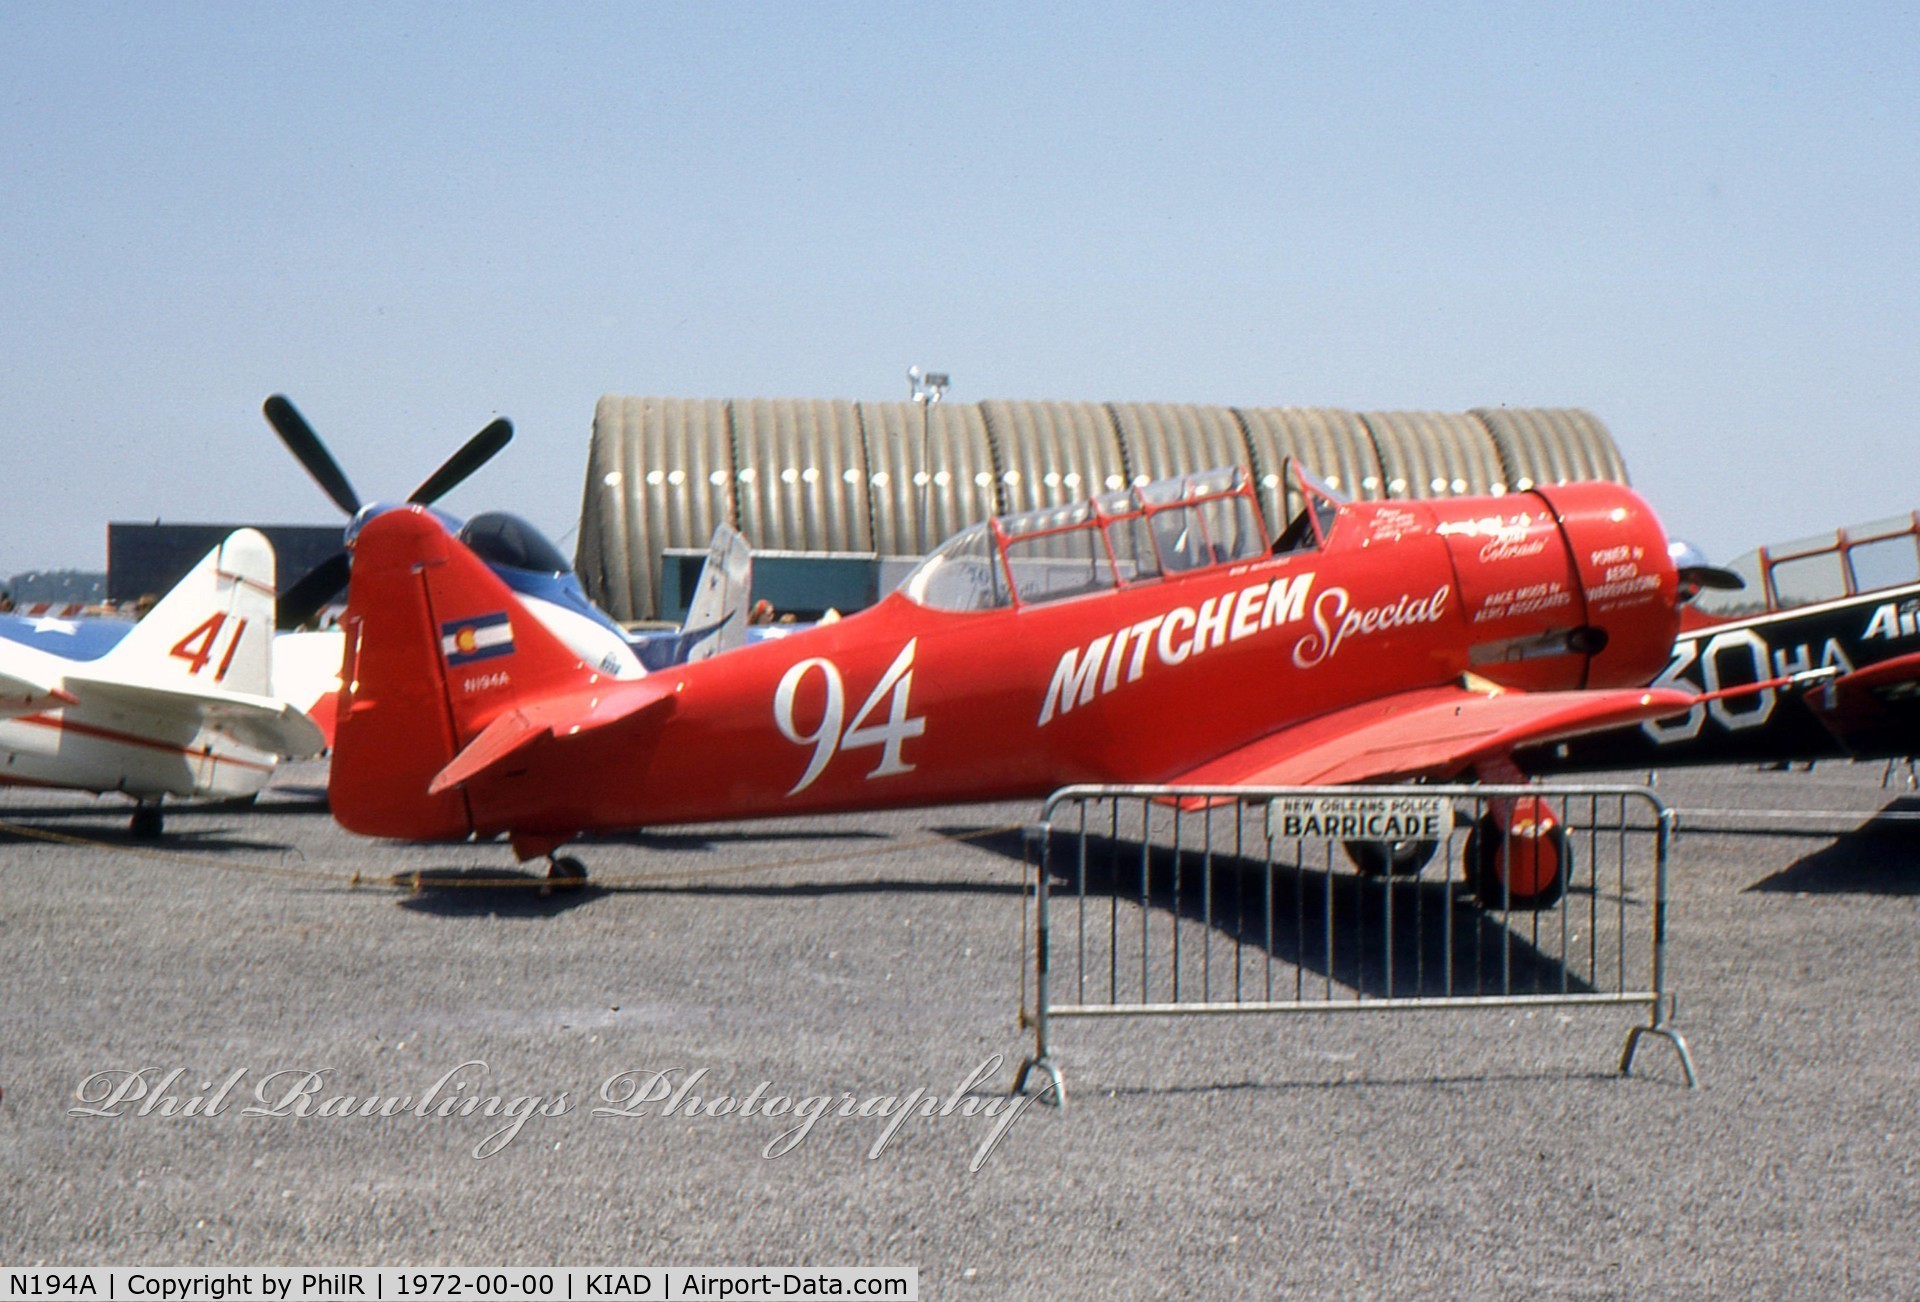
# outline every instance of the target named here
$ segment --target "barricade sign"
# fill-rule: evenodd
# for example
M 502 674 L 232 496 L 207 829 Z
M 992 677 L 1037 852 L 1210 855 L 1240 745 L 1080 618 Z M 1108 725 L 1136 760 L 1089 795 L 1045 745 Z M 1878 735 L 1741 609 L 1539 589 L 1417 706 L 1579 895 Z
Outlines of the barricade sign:
M 1275 796 L 1268 804 L 1267 825 L 1269 838 L 1294 839 L 1310 837 L 1388 843 L 1411 840 L 1438 840 L 1447 836 L 1452 829 L 1452 802 L 1447 797 L 1423 795 L 1362 795 Z
M 1619 1070 L 1629 1072 L 1641 1037 L 1651 1035 L 1672 1044 L 1690 1087 L 1698 1082 L 1685 1041 L 1669 1024 L 1673 1000 L 1667 988 L 1668 876 L 1674 816 L 1649 789 L 1626 786 L 1532 784 L 1321 788 L 1070 787 L 1052 795 L 1029 837 L 1021 1016 L 1036 1038 L 1014 1088 L 1040 1070 L 1062 1104 L 1066 1088 L 1052 1045 L 1055 1019 L 1554 1006 L 1638 1006 L 1648 1015 L 1628 1033 Z

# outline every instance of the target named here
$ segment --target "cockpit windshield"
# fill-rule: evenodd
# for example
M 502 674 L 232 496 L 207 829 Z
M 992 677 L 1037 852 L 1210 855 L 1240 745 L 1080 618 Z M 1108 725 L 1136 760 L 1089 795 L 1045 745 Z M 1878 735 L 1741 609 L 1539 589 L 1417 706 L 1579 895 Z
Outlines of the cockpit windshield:
M 458 537 L 461 542 L 487 562 L 520 570 L 560 575 L 571 572 L 571 565 L 555 546 L 528 521 L 507 512 L 490 512 L 474 516 L 461 528 Z
M 1804 606 L 1852 595 L 1920 582 L 1920 515 L 1910 514 L 1841 529 L 1811 538 L 1760 548 L 1733 561 L 1727 568 L 1743 578 L 1746 587 L 1730 591 L 1704 590 L 1693 602 L 1703 613 L 1722 619 Z
M 1080 502 L 999 517 L 956 535 L 921 563 L 902 584 L 904 594 L 921 605 L 944 610 L 975 610 L 1062 600 L 1211 566 L 1265 555 L 1266 537 L 1248 476 L 1240 469 L 1228 468 L 1139 485 Z
M 1339 507 L 1349 500 L 1307 469 L 1299 461 L 1289 459 L 1283 479 L 1292 478 L 1303 504 L 1271 548 L 1276 555 L 1295 551 L 1316 550 L 1324 546 L 1338 517 Z
M 963 611 L 988 609 L 1011 604 L 991 523 L 983 521 L 956 534 L 926 558 L 904 580 L 900 589 L 915 603 L 937 610 Z

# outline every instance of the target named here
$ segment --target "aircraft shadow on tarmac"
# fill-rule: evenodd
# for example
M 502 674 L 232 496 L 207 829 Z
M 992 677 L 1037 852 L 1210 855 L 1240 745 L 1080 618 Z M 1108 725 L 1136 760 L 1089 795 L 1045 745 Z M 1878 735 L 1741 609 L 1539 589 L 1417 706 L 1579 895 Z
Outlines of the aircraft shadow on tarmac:
M 885 832 L 851 828 L 831 830 L 796 829 L 673 831 L 637 831 L 625 833 L 599 833 L 580 844 L 620 845 L 666 853 L 701 853 L 725 847 L 792 844 L 829 845 L 837 841 L 856 841 L 875 842 L 887 839 Z
M 1108 987 L 1110 957 L 1124 1001 L 1129 980 L 1139 989 L 1142 941 L 1140 922 L 1112 923 L 1122 905 L 1136 906 L 1151 930 L 1154 917 L 1175 916 L 1210 929 L 1214 942 L 1208 956 L 1213 999 L 1319 999 L 1332 984 L 1367 997 L 1591 993 L 1595 987 L 1549 950 L 1563 929 L 1559 910 L 1513 914 L 1506 924 L 1439 878 L 1371 878 L 1245 857 L 1205 852 L 1152 845 L 1143 858 L 1140 843 L 1088 835 L 1083 884 L 1077 835 L 1056 831 L 1051 846 L 1055 973 L 1074 962 L 1067 950 L 1084 933 L 1091 934 L 1089 986 Z M 1016 859 L 1040 852 L 1016 832 L 975 842 Z M 1566 903 L 1585 921 L 1582 894 L 1575 890 Z M 1165 952 L 1170 938 L 1164 930 L 1150 943 Z M 1193 944 L 1182 966 L 1190 982 Z
M 1186 1084 L 1108 1085 L 1099 1092 L 1109 1097 L 1161 1099 L 1183 1095 L 1212 1096 L 1238 1092 L 1288 1094 L 1379 1092 L 1405 1091 L 1429 1094 L 1435 1087 L 1507 1085 L 1533 1085 L 1542 1081 L 1612 1083 L 1624 1079 L 1617 1070 L 1548 1069 L 1544 1070 L 1513 1069 L 1504 1071 L 1391 1075 L 1357 1074 L 1322 1080 L 1242 1078 L 1238 1080 Z
M 723 881 L 676 875 L 675 868 L 650 867 L 660 880 L 637 880 L 610 870 L 603 882 L 591 876 L 580 886 L 553 888 L 540 868 L 442 867 L 393 874 L 392 884 L 409 891 L 400 906 L 412 911 L 447 917 L 487 916 L 533 918 L 554 916 L 604 896 L 645 894 L 742 899 L 822 898 L 874 894 L 1017 897 L 1024 889 L 1017 882 L 863 876 L 855 880 L 813 880 L 777 882 Z M 677 870 L 689 874 L 734 872 L 734 866 L 723 863 Z M 811 859 L 797 867 L 831 870 L 835 861 Z M 742 874 L 788 867 L 780 864 L 738 867 Z
M 457 918 L 487 917 L 530 920 L 557 916 L 606 895 L 608 891 L 590 881 L 559 890 L 546 880 L 544 864 L 532 869 L 492 866 L 445 866 L 393 873 L 389 884 L 408 892 L 399 902 L 402 909 L 438 917 Z
M 1851 894 L 1897 896 L 1920 895 L 1920 820 L 1920 797 L 1900 797 L 1856 829 L 1838 837 L 1831 844 L 1747 888 L 1754 892 L 1782 892 L 1800 894 Z
M 299 812 L 328 812 L 328 791 L 325 785 L 288 784 L 271 786 L 258 803 L 259 807 L 291 810 Z
M 163 835 L 155 840 L 133 836 L 124 810 L 69 805 L 42 807 L 16 807 L 0 809 L 0 845 L 41 842 L 78 843 L 109 851 L 130 849 L 182 854 L 229 854 L 245 852 L 283 854 L 293 849 L 288 843 L 236 835 L 236 826 L 185 826 L 170 820 Z M 219 816 L 232 810 L 182 808 L 168 811 L 173 815 Z
M 705 883 L 597 885 L 591 878 L 580 888 L 547 890 L 543 873 L 493 869 L 437 868 L 394 875 L 392 883 L 411 892 L 399 904 L 410 911 L 444 917 L 542 918 L 554 916 L 609 895 L 653 894 L 774 899 L 874 894 L 981 895 L 1017 896 L 1022 888 L 1014 884 L 894 879 L 754 885 Z

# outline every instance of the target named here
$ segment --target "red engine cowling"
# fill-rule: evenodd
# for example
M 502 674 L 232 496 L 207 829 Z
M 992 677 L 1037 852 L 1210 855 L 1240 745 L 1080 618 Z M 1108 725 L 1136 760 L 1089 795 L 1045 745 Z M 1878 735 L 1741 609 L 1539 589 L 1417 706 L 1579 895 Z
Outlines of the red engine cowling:
M 1675 572 L 1663 528 L 1644 501 L 1626 487 L 1606 482 L 1584 482 L 1541 488 L 1500 498 L 1433 504 L 1440 534 L 1446 538 L 1469 631 L 1469 666 L 1474 673 L 1506 686 L 1530 691 L 1646 684 L 1665 666 L 1678 625 Z
M 1604 644 L 1590 656 L 1585 686 L 1595 688 L 1640 686 L 1649 682 L 1667 665 L 1679 626 L 1677 575 L 1665 531 L 1647 503 L 1625 486 L 1603 482 L 1584 482 L 1541 488 L 1535 491 L 1554 507 L 1581 585 L 1588 626 L 1604 634 Z

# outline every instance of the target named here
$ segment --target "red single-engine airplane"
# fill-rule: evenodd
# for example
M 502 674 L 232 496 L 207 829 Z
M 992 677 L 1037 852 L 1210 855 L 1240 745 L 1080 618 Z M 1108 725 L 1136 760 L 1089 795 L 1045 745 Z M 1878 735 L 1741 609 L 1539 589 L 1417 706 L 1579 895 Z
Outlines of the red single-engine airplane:
M 507 837 L 521 860 L 547 855 L 555 878 L 585 873 L 557 850 L 581 833 L 693 822 L 1038 797 L 1069 783 L 1320 784 L 1462 776 L 1514 781 L 1513 749 L 1688 710 L 1696 693 L 1644 686 L 1666 665 L 1678 625 L 1678 577 L 1663 530 L 1643 500 L 1617 483 L 1573 483 L 1473 499 L 1348 502 L 1297 470 L 1304 508 L 1274 542 L 1245 472 L 1225 469 L 1122 490 L 1081 503 L 992 519 L 952 537 L 877 606 L 832 624 L 625 682 L 584 663 L 526 612 L 510 590 L 428 511 L 402 507 L 367 522 L 355 541 L 347 614 L 348 645 L 330 792 L 334 816 L 353 832 L 415 841 Z M 1492 871 L 1512 906 L 1545 907 L 1561 897 L 1568 848 L 1545 799 L 1495 801 L 1474 878 L 1485 899 Z M 1410 864 L 1376 860 L 1370 871 L 1418 871 L 1431 845 Z

